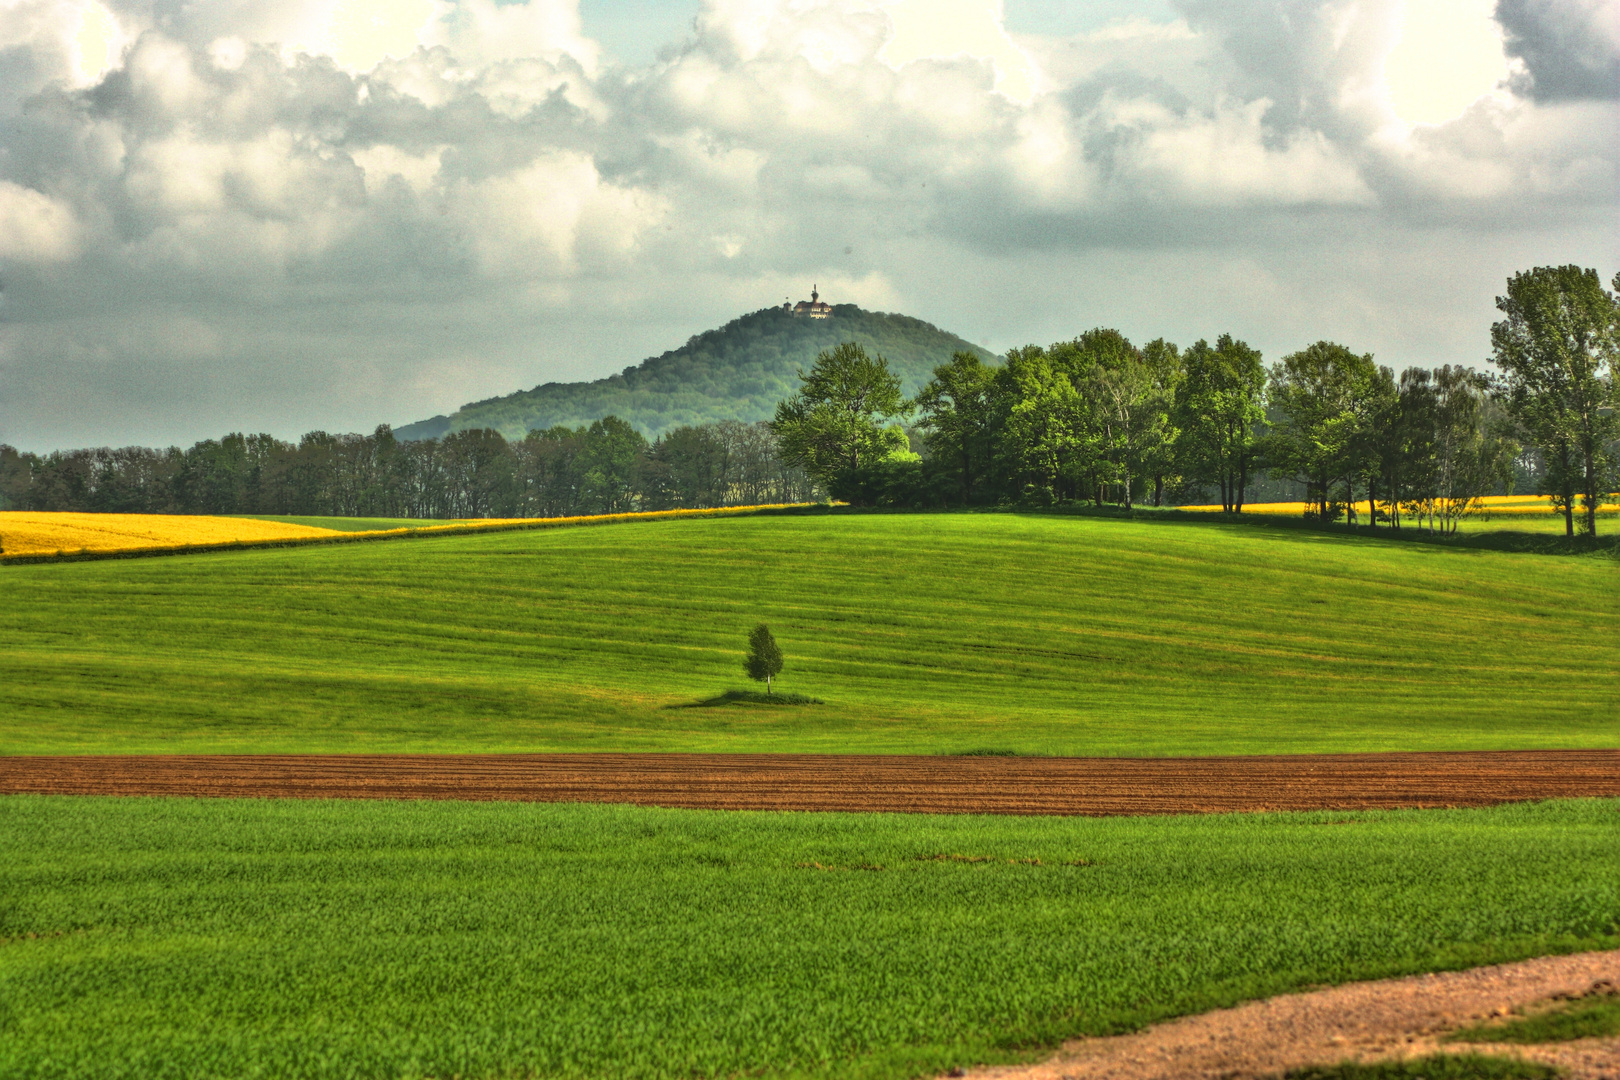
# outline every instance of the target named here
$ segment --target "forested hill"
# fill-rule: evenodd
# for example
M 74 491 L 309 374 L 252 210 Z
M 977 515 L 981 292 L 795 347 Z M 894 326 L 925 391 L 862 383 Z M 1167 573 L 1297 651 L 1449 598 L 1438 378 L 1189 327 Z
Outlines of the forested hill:
M 910 395 L 929 379 L 933 368 L 963 349 L 991 360 L 990 352 L 913 317 L 862 310 L 854 305 L 834 305 L 832 317 L 820 319 L 795 316 L 780 308 L 765 308 L 692 338 L 682 347 L 595 382 L 544 384 L 533 389 L 466 405 L 451 415 L 435 417 L 395 429 L 400 439 L 436 438 L 453 431 L 491 427 L 509 438 L 521 438 L 527 430 L 558 425 L 578 426 L 615 414 L 652 438 L 677 426 L 724 420 L 753 421 L 772 418 L 777 403 L 798 388 L 797 369 L 808 370 L 819 352 L 851 340 L 886 358 Z

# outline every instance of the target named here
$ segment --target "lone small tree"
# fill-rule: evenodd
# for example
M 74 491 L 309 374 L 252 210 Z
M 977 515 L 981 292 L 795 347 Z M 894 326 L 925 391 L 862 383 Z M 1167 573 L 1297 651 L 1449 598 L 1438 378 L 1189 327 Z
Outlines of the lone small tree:
M 751 679 L 767 682 L 767 692 L 771 694 L 771 680 L 783 669 L 783 655 L 765 623 L 759 624 L 750 632 L 748 653 L 744 661 L 744 669 Z

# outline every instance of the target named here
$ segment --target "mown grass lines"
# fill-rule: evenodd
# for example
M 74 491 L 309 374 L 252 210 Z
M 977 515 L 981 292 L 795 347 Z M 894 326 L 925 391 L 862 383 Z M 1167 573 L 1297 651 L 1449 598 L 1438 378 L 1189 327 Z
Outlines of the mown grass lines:
M 1443 548 L 1237 525 L 1002 514 L 934 514 L 692 520 L 101 563 L 6 567 L 0 611 L 0 752 L 109 751 L 632 750 L 926 752 L 970 744 L 1054 754 L 1159 754 L 1615 746 L 1620 723 L 1620 594 L 1612 561 Z M 747 629 L 766 621 L 788 656 L 781 688 L 826 701 L 811 713 L 668 710 L 739 685 Z

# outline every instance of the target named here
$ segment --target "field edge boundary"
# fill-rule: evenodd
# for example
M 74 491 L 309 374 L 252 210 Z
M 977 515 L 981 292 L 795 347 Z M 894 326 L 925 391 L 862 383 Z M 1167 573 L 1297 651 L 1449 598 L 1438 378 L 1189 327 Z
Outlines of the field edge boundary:
M 330 535 L 181 545 L 169 545 L 101 551 L 78 550 L 73 552 L 0 554 L 0 566 L 142 558 L 397 540 L 577 527 L 658 522 L 699 518 L 794 515 L 830 511 L 830 505 L 819 503 L 792 503 L 698 509 L 680 509 L 498 522 L 489 524 L 465 523 L 334 534 Z

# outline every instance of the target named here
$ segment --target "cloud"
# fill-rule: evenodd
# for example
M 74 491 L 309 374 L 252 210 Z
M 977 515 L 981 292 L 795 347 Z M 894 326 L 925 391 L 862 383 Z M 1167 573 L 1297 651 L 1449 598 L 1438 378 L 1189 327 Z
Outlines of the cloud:
M 1132 176 L 1140 181 L 1157 178 L 1160 189 L 1189 205 L 1229 206 L 1236 204 L 1333 205 L 1366 205 L 1375 199 L 1372 191 L 1360 175 L 1354 161 L 1319 132 L 1295 132 L 1283 138 L 1269 138 L 1263 119 L 1274 103 L 1264 98 L 1241 106 L 1221 105 L 1210 116 L 1176 115 L 1156 104 L 1140 103 L 1129 113 L 1115 113 L 1120 122 L 1137 121 L 1146 130 L 1132 148 Z
M 408 56 L 420 45 L 436 14 L 434 0 L 338 0 L 327 9 L 325 24 L 314 41 L 307 44 L 308 51 L 331 56 L 339 66 L 356 71 L 368 70 L 384 59 Z
M 97 0 L 11 0 L 0 7 L 0 108 L 16 104 L 53 82 L 72 87 L 91 86 L 118 65 L 123 51 L 145 22 L 139 15 L 120 16 Z
M 78 254 L 81 229 L 70 207 L 42 193 L 0 180 L 0 260 L 42 264 L 66 262 Z
M 995 71 L 993 89 L 1016 101 L 1027 103 L 1034 97 L 1038 74 L 1030 58 L 1014 42 L 1004 28 L 1004 6 L 1002 0 L 892 0 L 883 7 L 893 24 L 892 35 L 877 56 L 896 69 L 919 59 L 948 59 L 963 56 L 990 63 Z
M 486 65 L 503 61 L 539 58 L 555 62 L 567 55 L 588 75 L 595 76 L 599 65 L 601 46 L 583 34 L 577 5 L 556 0 L 527 0 L 515 3 L 498 4 L 492 0 L 461 0 L 439 18 L 423 44 L 443 44 L 474 65 Z M 389 5 L 395 0 L 371 0 Z
M 1400 0 L 1180 0 L 1178 18 L 1124 20 L 1067 37 L 1006 33 L 996 0 L 707 0 L 689 34 L 646 66 L 605 63 L 571 0 L 446 0 L 430 8 L 355 0 L 246 0 L 169 9 L 156 21 L 122 0 L 22 0 L 0 10 L 0 397 L 12 439 L 36 444 L 199 437 L 230 426 L 345 429 L 408 420 L 533 383 L 607 373 L 729 318 L 820 283 L 827 297 L 917 314 L 1001 347 L 1130 317 L 1147 333 L 1209 335 L 1240 326 L 1262 344 L 1300 330 L 1279 305 L 1333 313 L 1362 348 L 1477 363 L 1485 346 L 1463 335 L 1455 304 L 1418 317 L 1402 308 L 1402 290 L 1328 274 L 1328 265 L 1377 278 L 1383 251 L 1416 261 L 1400 275 L 1438 281 L 1507 274 L 1524 251 L 1543 261 L 1611 261 L 1620 164 L 1620 106 L 1605 97 L 1550 98 L 1540 69 L 1533 95 L 1481 86 L 1478 69 L 1431 87 L 1437 122 L 1414 125 L 1391 82 L 1391 58 L 1446 31 L 1408 18 Z M 111 19 L 106 61 L 72 42 L 96 9 Z M 1586 41 L 1566 18 L 1562 40 Z
M 486 271 L 503 276 L 571 276 L 587 266 L 599 273 L 632 254 L 641 235 L 656 225 L 667 210 L 653 194 L 604 182 L 590 157 L 577 151 L 544 155 L 520 170 L 474 182 L 463 180 L 452 195 L 472 231 Z
M 1402 14 L 1399 41 L 1385 60 L 1385 77 L 1395 112 L 1408 123 L 1439 124 L 1454 119 L 1481 97 L 1493 93 L 1510 75 L 1501 26 L 1493 18 L 1495 0 L 1406 0 Z
M 1224 91 L 1246 101 L 1269 100 L 1268 121 L 1279 128 L 1336 124 L 1347 85 L 1370 73 L 1372 56 L 1387 49 L 1392 37 L 1389 14 L 1392 3 L 1375 0 L 1354 8 L 1334 0 L 1175 0 L 1191 30 L 1216 40 L 1229 70 Z
M 1523 74 L 1515 81 L 1515 89 L 1543 102 L 1589 99 L 1620 99 L 1620 3 L 1615 0 L 1497 0 L 1495 16 L 1506 31 L 1506 51 L 1523 62 Z

